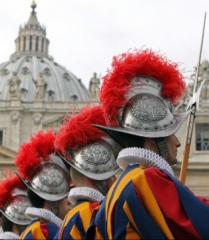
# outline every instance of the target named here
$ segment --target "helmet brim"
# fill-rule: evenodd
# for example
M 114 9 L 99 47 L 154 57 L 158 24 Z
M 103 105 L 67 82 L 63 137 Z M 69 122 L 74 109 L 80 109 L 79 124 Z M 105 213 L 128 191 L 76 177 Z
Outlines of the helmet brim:
M 93 126 L 94 126 L 105 132 L 107 134 L 117 142 L 120 144 L 128 140 L 123 136 L 127 135 L 136 137 L 153 138 L 160 138 L 167 137 L 171 135 L 176 133 L 179 128 L 188 116 L 190 112 L 189 110 L 188 112 L 174 115 L 175 122 L 173 125 L 169 126 L 168 127 L 161 130 L 152 131 L 150 130 L 128 128 L 126 127 L 111 127 L 94 124 Z M 120 136 L 121 133 L 121 138 Z
M 118 172 L 119 168 L 118 166 L 118 168 L 105 173 L 101 173 L 95 174 L 97 173 L 91 173 L 87 171 L 81 169 L 74 164 L 73 161 L 67 160 L 66 160 L 64 156 L 61 156 L 62 160 L 71 167 L 80 173 L 89 178 L 94 180 L 101 181 L 106 180 L 113 176 Z
M 32 221 L 32 220 L 27 219 L 23 220 L 18 219 L 18 220 L 14 218 L 11 217 L 7 214 L 1 209 L 0 208 L 0 212 L 10 221 L 15 224 L 23 226 L 30 225 Z
M 67 197 L 69 192 L 69 191 L 65 193 L 61 194 L 51 194 L 42 192 L 32 187 L 29 181 L 27 181 L 24 179 L 18 174 L 17 175 L 21 181 L 27 188 L 28 189 L 30 190 L 37 195 L 43 199 L 49 201 L 58 201 L 63 199 Z

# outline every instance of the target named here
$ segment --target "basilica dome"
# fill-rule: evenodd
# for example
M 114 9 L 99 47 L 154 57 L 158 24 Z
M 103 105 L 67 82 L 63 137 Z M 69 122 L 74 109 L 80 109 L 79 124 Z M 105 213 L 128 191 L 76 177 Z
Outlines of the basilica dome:
M 46 30 L 38 21 L 35 9 L 36 9 L 36 3 L 31 4 L 32 11 L 28 21 L 24 26 L 20 26 L 19 31 L 19 35 L 15 41 L 16 47 L 15 53 L 11 55 L 10 60 L 0 65 L 0 100 L 7 100 L 13 98 L 18 98 L 23 102 L 43 101 L 62 102 L 87 102 L 91 99 L 88 91 L 83 84 L 80 79 L 76 77 L 73 73 L 69 71 L 64 67 L 57 63 L 48 53 L 49 41 L 46 36 Z

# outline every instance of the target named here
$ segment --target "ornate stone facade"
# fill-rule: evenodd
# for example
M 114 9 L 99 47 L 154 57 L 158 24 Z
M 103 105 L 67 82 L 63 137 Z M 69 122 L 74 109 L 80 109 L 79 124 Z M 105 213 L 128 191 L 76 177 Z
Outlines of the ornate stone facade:
M 20 145 L 28 140 L 32 134 L 42 129 L 52 128 L 56 130 L 60 125 L 66 113 L 73 115 L 79 112 L 85 105 L 95 105 L 97 102 L 97 96 L 91 97 L 91 93 L 87 90 L 82 81 L 64 67 L 57 63 L 49 54 L 49 41 L 46 35 L 46 29 L 39 23 L 36 12 L 36 4 L 33 2 L 31 13 L 27 23 L 19 28 L 19 34 L 15 41 L 16 48 L 14 53 L 10 57 L 9 61 L 0 64 L 0 171 L 6 167 L 12 168 L 13 161 Z M 8 157 L 4 157 L 5 149 L 12 152 Z

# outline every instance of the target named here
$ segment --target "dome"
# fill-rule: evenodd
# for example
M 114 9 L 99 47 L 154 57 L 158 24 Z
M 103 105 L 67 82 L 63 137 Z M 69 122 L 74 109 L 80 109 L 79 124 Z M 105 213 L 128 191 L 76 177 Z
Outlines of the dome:
M 0 65 L 0 100 L 7 100 L 13 98 L 18 98 L 25 102 L 31 102 L 40 100 L 45 101 L 68 102 L 86 102 L 90 100 L 89 93 L 79 78 L 78 78 L 71 72 L 56 62 L 54 60 L 48 53 L 49 41 L 46 36 L 46 29 L 40 25 L 35 12 L 36 4 L 31 4 L 32 11 L 28 21 L 24 26 L 20 26 L 19 34 L 15 42 L 16 44 L 16 49 L 15 53 L 11 55 L 10 60 Z

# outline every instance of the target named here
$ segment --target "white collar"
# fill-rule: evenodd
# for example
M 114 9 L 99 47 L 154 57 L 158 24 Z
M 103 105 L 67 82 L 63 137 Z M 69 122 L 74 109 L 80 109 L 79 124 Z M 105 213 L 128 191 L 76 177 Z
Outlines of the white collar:
M 68 197 L 68 199 L 72 204 L 76 204 L 78 200 L 84 200 L 100 202 L 104 199 L 104 196 L 98 191 L 92 188 L 88 187 L 75 187 L 70 190 Z
M 0 232 L 0 240 L 18 240 L 19 238 L 20 237 L 16 234 L 12 232 Z
M 158 154 L 146 149 L 142 148 L 134 147 L 129 147 L 131 148 L 126 148 L 120 151 L 117 158 L 117 163 L 121 169 L 124 169 L 129 165 L 138 163 L 146 167 L 154 167 L 158 168 L 162 170 L 166 170 L 168 172 L 172 175 L 174 175 L 174 173 L 171 167 L 166 160 L 159 155 Z
M 62 225 L 63 221 L 59 218 L 52 212 L 49 210 L 41 208 L 29 207 L 28 207 L 25 212 L 25 215 L 29 217 L 34 219 L 35 218 L 43 219 L 49 222 L 53 223 L 57 226 L 60 227 Z

